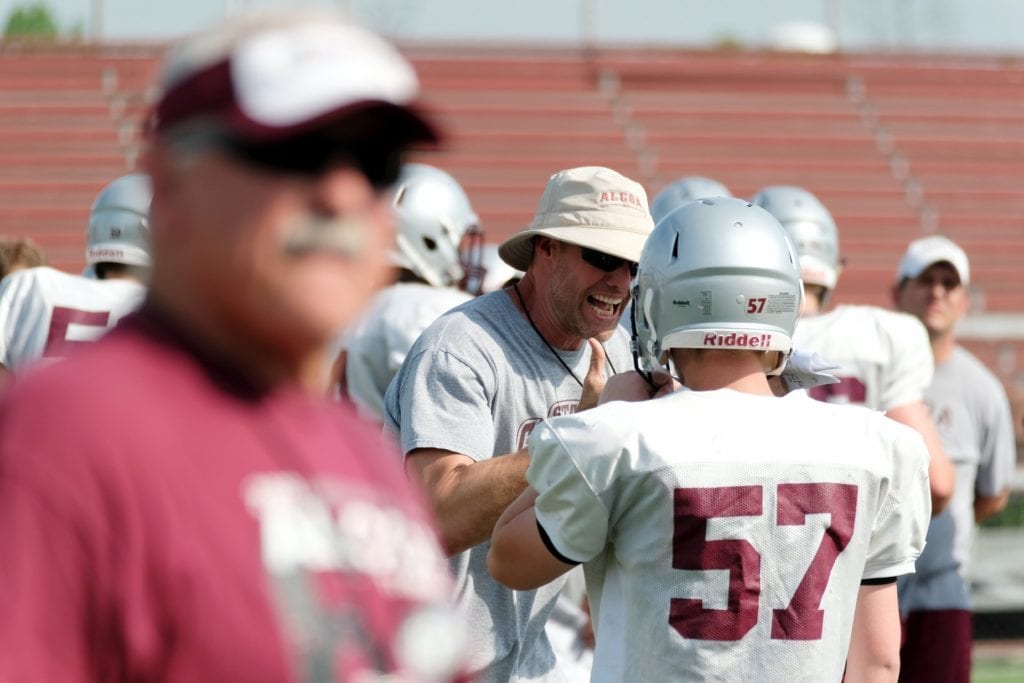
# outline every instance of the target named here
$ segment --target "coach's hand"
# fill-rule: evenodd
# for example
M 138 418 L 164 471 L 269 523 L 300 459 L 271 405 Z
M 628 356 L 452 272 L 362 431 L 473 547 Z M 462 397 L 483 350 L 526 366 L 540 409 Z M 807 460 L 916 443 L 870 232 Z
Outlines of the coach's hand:
M 583 383 L 583 390 L 576 410 L 581 411 L 596 406 L 606 384 L 605 370 L 606 362 L 606 356 L 604 348 L 600 341 L 595 338 L 589 338 L 588 342 L 591 351 L 590 364 Z
M 599 400 L 599 404 L 617 400 L 630 401 L 642 401 L 661 396 L 673 392 L 681 386 L 675 379 L 666 374 L 653 374 L 653 380 L 658 387 L 656 391 L 652 390 L 651 386 L 641 374 L 635 371 L 628 371 L 616 375 L 608 380 Z

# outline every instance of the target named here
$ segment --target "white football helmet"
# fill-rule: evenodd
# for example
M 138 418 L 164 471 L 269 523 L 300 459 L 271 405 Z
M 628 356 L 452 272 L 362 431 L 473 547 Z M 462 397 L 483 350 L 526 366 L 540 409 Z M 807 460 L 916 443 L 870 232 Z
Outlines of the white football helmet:
M 485 293 L 501 289 L 510 281 L 521 279 L 525 273 L 502 261 L 498 252 L 498 244 L 487 244 L 482 247 L 482 265 L 484 276 L 481 291 Z
M 677 209 L 659 223 L 646 241 L 640 260 L 633 301 L 634 348 L 639 371 L 665 373 L 670 348 L 733 349 L 780 351 L 781 362 L 769 375 L 783 371 L 802 302 L 803 291 L 795 248 L 779 222 L 764 210 L 741 199 L 716 197 L 697 200 Z
M 721 183 L 710 178 L 699 176 L 685 176 L 674 181 L 662 189 L 656 196 L 651 204 L 651 213 L 655 223 L 659 222 L 662 218 L 675 209 L 694 200 L 711 197 L 733 197 L 732 193 Z
M 120 263 L 137 266 L 149 266 L 151 262 L 150 255 L 150 241 L 149 212 L 152 195 L 150 180 L 146 174 L 133 173 L 115 179 L 102 189 L 92 205 L 86 239 L 86 260 L 89 265 L 102 262 Z
M 458 286 L 475 294 L 482 282 L 483 274 L 480 268 L 482 236 L 479 219 L 462 187 L 452 176 L 438 168 L 418 163 L 409 163 L 404 166 L 397 183 L 392 203 L 397 225 L 395 264 L 412 272 L 432 286 Z M 474 286 L 467 287 L 467 282 L 472 282 Z
M 837 226 L 831 214 L 815 195 L 800 187 L 779 185 L 762 188 L 751 200 L 754 204 L 763 208 L 773 215 L 786 229 L 795 244 L 799 255 L 803 280 L 807 284 L 818 285 L 830 290 L 835 287 L 840 270 L 839 241 Z

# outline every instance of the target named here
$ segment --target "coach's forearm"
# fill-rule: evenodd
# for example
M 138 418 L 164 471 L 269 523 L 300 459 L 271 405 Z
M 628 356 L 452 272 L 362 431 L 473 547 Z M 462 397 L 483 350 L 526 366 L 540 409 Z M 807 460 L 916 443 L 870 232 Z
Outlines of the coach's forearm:
M 507 506 L 513 502 L 526 487 L 525 473 L 530 460 L 525 449 L 518 452 L 494 457 L 477 462 L 465 456 L 453 454 L 438 458 L 431 453 L 411 455 L 408 462 L 410 475 L 422 484 L 435 513 L 443 547 L 450 557 L 489 539 L 496 522 Z M 433 456 L 433 462 L 416 459 Z

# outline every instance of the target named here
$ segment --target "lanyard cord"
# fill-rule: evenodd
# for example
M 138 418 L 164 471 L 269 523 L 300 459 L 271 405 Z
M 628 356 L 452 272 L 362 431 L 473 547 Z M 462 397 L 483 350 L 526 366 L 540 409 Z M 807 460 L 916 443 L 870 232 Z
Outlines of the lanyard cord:
M 550 344 L 541 333 L 533 321 L 517 283 L 514 283 L 513 288 L 519 300 L 526 318 L 531 327 L 544 344 L 550 351 L 563 367 L 573 378 L 582 389 L 583 383 L 568 365 L 559 353 Z M 617 372 L 606 352 L 605 356 L 608 364 L 611 368 L 613 375 Z

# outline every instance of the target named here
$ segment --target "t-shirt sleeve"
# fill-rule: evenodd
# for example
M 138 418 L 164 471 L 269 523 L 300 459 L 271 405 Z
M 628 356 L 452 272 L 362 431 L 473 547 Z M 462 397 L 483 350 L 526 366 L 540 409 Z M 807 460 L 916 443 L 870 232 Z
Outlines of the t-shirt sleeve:
M 494 456 L 495 431 L 488 389 L 479 370 L 463 358 L 427 345 L 418 349 L 416 344 L 388 391 L 389 420 L 398 430 L 401 449 L 404 455 L 417 448 L 436 448 L 464 454 L 478 461 Z M 480 366 L 489 367 L 488 363 L 480 362 Z
M 879 396 L 880 408 L 884 411 L 895 407 L 922 400 L 934 374 L 934 361 L 927 332 L 922 323 L 916 318 L 907 314 L 892 313 L 885 318 L 891 351 L 891 356 L 888 371 Z
M 982 418 L 980 422 L 980 444 L 979 463 L 975 485 L 975 492 L 982 496 L 999 496 L 1010 484 L 1016 464 L 1016 446 L 1011 411 L 1006 394 L 999 382 L 993 378 L 992 391 L 986 392 L 979 408 L 982 412 Z
M 914 572 L 914 565 L 923 548 L 931 515 L 931 502 L 928 475 L 929 455 L 923 439 L 915 430 L 887 420 L 881 426 L 889 432 L 886 436 L 892 456 L 889 480 L 876 512 L 863 578 L 867 580 L 893 577 Z
M 578 418 L 569 416 L 543 422 L 531 434 L 528 443 L 531 458 L 526 476 L 529 483 L 538 493 L 535 508 L 536 518 L 560 554 L 577 562 L 586 562 L 602 551 L 606 544 L 609 520 L 609 513 L 605 505 L 560 439 L 556 425 L 566 426 L 579 422 Z

